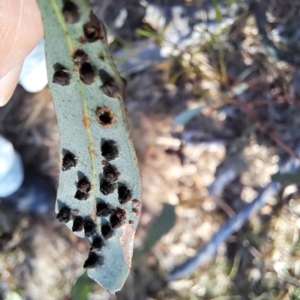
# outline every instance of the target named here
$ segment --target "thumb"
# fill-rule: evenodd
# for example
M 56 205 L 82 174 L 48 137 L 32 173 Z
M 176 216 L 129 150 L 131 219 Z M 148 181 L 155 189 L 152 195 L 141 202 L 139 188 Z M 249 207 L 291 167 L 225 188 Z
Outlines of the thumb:
M 1 38 L 0 43 L 0 106 L 5 104 L 11 96 L 17 84 L 21 70 L 23 61 L 43 36 L 43 30 L 41 16 L 37 4 L 35 0 L 0 0 L 0 34 Z
M 9 100 L 11 97 L 16 87 L 22 69 L 23 63 L 23 61 L 15 66 L 0 80 L 0 107 L 5 105 Z

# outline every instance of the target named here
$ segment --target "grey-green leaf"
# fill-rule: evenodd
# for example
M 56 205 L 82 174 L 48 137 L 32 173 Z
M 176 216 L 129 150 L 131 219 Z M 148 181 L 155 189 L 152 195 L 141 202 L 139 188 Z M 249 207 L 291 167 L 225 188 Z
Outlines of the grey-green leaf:
M 108 49 L 105 26 L 92 13 L 87 0 L 38 0 L 44 25 L 46 60 L 49 85 L 51 90 L 60 131 L 60 154 L 62 169 L 59 179 L 56 208 L 58 220 L 64 223 L 79 236 L 88 240 L 93 245 L 84 265 L 88 270 L 88 275 L 112 293 L 120 290 L 130 270 L 134 236 L 141 212 L 141 181 L 137 161 L 127 125 L 123 101 L 125 84 L 119 75 Z
M 71 299 L 74 300 L 87 300 L 88 298 L 88 294 L 91 292 L 93 281 L 87 277 L 87 275 L 85 271 L 77 280 L 75 284 L 72 288 L 71 293 Z
M 142 249 L 137 249 L 135 252 L 134 258 L 138 258 L 139 257 L 143 254 L 147 252 L 166 234 L 172 229 L 175 224 L 176 218 L 175 210 L 174 206 L 166 203 L 164 203 L 163 208 L 160 214 L 154 222 L 147 234 L 145 241 L 144 241 Z
M 188 109 L 184 111 L 175 117 L 174 122 L 174 126 L 175 128 L 180 125 L 184 125 L 200 113 L 203 109 L 207 107 L 207 105 L 203 105 L 192 109 Z
M 295 172 L 297 173 L 277 173 L 271 176 L 272 180 L 282 182 L 280 183 L 287 184 L 299 184 L 300 182 L 300 172 Z
M 232 87 L 231 91 L 228 92 L 228 96 L 231 97 L 237 96 L 242 94 L 249 89 L 249 85 L 247 83 L 243 82 L 241 83 L 236 85 Z

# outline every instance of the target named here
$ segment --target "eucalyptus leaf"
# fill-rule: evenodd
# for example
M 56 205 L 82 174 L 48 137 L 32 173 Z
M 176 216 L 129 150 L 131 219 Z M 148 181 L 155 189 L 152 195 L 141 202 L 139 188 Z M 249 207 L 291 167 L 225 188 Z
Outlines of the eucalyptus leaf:
M 83 266 L 88 269 L 87 274 L 111 293 L 120 290 L 128 275 L 131 265 L 134 236 L 140 215 L 142 187 L 136 156 L 130 137 L 123 102 L 125 83 L 118 73 L 108 48 L 105 25 L 92 13 L 87 0 L 38 0 L 44 26 L 46 59 L 48 80 L 54 102 L 60 133 L 60 159 L 63 170 L 60 174 L 56 205 L 57 219 L 64 223 L 77 235 L 89 241 L 92 247 Z
M 272 180 L 282 182 L 280 183 L 287 184 L 299 184 L 300 182 L 300 172 L 295 172 L 297 173 L 277 173 L 271 176 Z
M 164 203 L 163 206 L 162 210 L 159 216 L 158 216 L 149 230 L 146 237 L 145 241 L 144 241 L 142 249 L 137 249 L 134 254 L 134 258 L 138 258 L 139 257 L 150 250 L 160 239 L 172 229 L 175 224 L 176 218 L 175 210 L 174 206 L 166 203 Z
M 276 62 L 279 61 L 278 53 L 277 52 L 275 48 L 271 46 L 267 46 L 266 49 L 267 47 L 267 51 L 268 53 Z
M 243 94 L 245 91 L 249 89 L 249 85 L 246 83 L 243 82 L 233 87 L 232 88 L 230 92 L 228 92 L 228 94 L 230 97 L 234 97 L 234 96 Z
M 153 247 L 160 239 L 172 229 L 175 224 L 176 218 L 176 216 L 174 206 L 166 203 L 163 203 L 163 208 L 160 215 L 157 218 L 150 229 L 149 230 L 147 234 L 146 240 L 144 242 L 144 247 L 145 251 L 147 251 Z
M 71 299 L 74 300 L 86 300 L 88 299 L 88 295 L 92 289 L 93 281 L 88 277 L 86 272 L 84 272 L 77 280 L 75 284 L 72 288 L 71 295 Z
M 181 113 L 177 116 L 175 117 L 174 122 L 174 126 L 175 128 L 180 125 L 184 125 L 200 113 L 203 109 L 207 107 L 207 105 L 204 105 L 191 109 L 186 110 Z

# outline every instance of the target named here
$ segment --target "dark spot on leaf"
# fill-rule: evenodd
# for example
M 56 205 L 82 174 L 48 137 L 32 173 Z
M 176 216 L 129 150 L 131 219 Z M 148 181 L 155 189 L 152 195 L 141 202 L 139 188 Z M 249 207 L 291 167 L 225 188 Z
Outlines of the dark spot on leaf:
M 90 249 L 91 250 L 100 251 L 103 246 L 104 246 L 104 242 L 102 238 L 98 236 L 99 237 L 95 237 L 92 243 L 92 245 Z
M 138 209 L 134 208 L 132 210 L 133 215 L 136 216 L 138 215 L 139 211 Z
M 63 14 L 67 23 L 73 23 L 71 24 L 78 22 L 79 20 L 80 15 L 79 14 L 78 8 L 76 4 L 69 0 L 64 0 L 64 5 L 62 10 L 62 14 Z
M 125 220 L 126 218 L 126 212 L 125 210 L 121 208 L 117 208 L 116 212 L 116 216 L 121 220 Z
M 135 223 L 131 220 L 130 219 L 128 223 L 130 224 L 132 224 Z
M 112 140 L 108 140 L 104 142 L 101 147 L 102 156 L 107 160 L 109 161 L 115 159 L 118 155 L 118 149 L 116 145 L 116 142 Z
M 95 75 L 94 72 L 93 68 L 91 64 L 87 62 L 86 62 L 82 64 L 79 71 L 80 73 L 80 78 L 84 83 L 88 85 L 92 83 L 94 80 Z
M 103 166 L 104 178 L 110 181 L 115 181 L 119 178 L 118 177 L 120 174 L 116 167 L 112 165 L 105 161 L 103 161 Z
M 84 200 L 88 199 L 89 195 L 89 192 L 91 188 L 91 184 L 90 183 L 85 176 L 84 178 L 80 179 L 77 185 L 77 189 L 76 193 L 74 197 L 75 198 L 79 200 Z
M 99 124 L 105 127 L 107 127 L 113 124 L 114 122 L 114 115 L 111 110 L 110 108 L 106 107 L 101 107 L 96 110 L 96 117 Z
M 85 193 L 88 193 L 89 192 L 91 188 L 91 184 L 90 183 L 85 176 L 84 178 L 80 179 L 77 186 L 77 189 Z
M 123 221 L 119 218 L 118 217 L 116 214 L 113 214 L 110 219 L 110 223 L 112 227 L 112 228 L 116 229 L 114 228 L 118 228 L 122 226 L 123 225 Z
M 97 205 L 96 210 L 96 212 L 97 210 L 96 215 L 100 217 L 106 217 L 111 214 L 114 210 L 114 209 L 111 205 L 104 202 L 99 202 Z
M 92 220 L 85 220 L 84 225 L 85 236 L 89 237 L 93 235 L 96 231 L 96 226 Z
M 65 223 L 69 222 L 71 215 L 71 211 L 69 207 L 65 206 L 61 208 L 56 217 L 59 221 Z
M 58 70 L 54 73 L 52 82 L 63 86 L 66 86 L 70 84 L 70 74 L 63 70 Z
M 113 98 L 117 97 L 120 92 L 120 88 L 117 84 L 113 78 L 110 78 L 106 80 L 100 88 L 104 94 L 108 96 Z
M 81 231 L 83 228 L 83 218 L 79 216 L 77 217 L 75 217 L 72 228 L 72 231 L 77 232 L 77 231 Z
M 66 156 L 63 157 L 62 166 L 62 171 L 66 171 L 76 166 L 76 161 L 75 156 L 71 153 L 70 152 L 64 155 Z
M 101 54 L 99 54 L 99 58 L 100 60 L 104 60 L 104 56 L 101 52 Z
M 110 219 L 110 223 L 112 227 L 113 228 L 117 228 L 121 227 L 124 223 L 124 221 L 126 218 L 126 213 L 124 209 L 118 208 L 117 208 L 115 212 L 112 215 Z
M 101 232 L 104 238 L 107 239 L 111 238 L 113 236 L 114 232 L 114 231 L 109 224 L 104 224 L 101 229 Z
M 132 197 L 132 193 L 131 190 L 125 185 L 123 184 L 119 186 L 118 191 L 118 197 L 120 204 L 124 204 L 128 202 L 131 198 Z
M 89 196 L 89 194 L 87 193 L 85 193 L 79 190 L 77 190 L 74 197 L 75 198 L 79 200 L 87 200 Z
M 77 49 L 74 54 L 73 57 L 73 61 L 74 59 L 75 64 L 80 65 L 89 60 L 88 55 L 81 49 Z
M 94 42 L 98 40 L 102 40 L 106 39 L 106 30 L 104 25 L 92 12 L 90 15 L 90 21 L 83 26 L 83 30 L 84 34 L 85 37 L 88 42 Z
M 105 179 L 102 179 L 100 183 L 100 191 L 105 195 L 107 195 L 113 193 L 115 189 L 115 185 L 112 182 Z
M 99 255 L 94 252 L 90 252 L 88 257 L 86 261 L 85 262 L 83 267 L 88 269 L 98 267 L 96 266 L 101 266 L 103 263 L 103 257 Z
M 116 97 L 121 94 L 123 97 L 124 95 L 124 93 L 126 84 L 126 80 L 122 78 L 122 83 L 117 83 L 113 77 L 104 69 L 100 69 L 98 72 L 100 78 L 102 82 L 102 86 L 100 88 L 103 92 L 105 94 L 109 97 L 115 98 Z

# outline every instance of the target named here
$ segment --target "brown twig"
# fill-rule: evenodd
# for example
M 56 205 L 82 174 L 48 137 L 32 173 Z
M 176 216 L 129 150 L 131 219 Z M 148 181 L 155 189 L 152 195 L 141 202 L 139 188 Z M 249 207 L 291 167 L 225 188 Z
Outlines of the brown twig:
M 294 151 L 286 144 L 275 134 L 269 130 L 266 126 L 259 121 L 253 110 L 253 108 L 257 105 L 252 104 L 256 102 L 249 103 L 240 101 L 237 97 L 232 97 L 234 98 L 227 98 L 226 97 L 225 102 L 230 103 L 239 107 L 245 110 L 247 118 L 254 122 L 259 130 L 264 133 L 268 135 L 274 142 L 291 156 L 295 158 L 300 159 L 300 156 Z M 227 85 L 229 84 L 225 84 L 226 88 L 229 90 L 233 89 Z M 257 104 L 262 104 L 264 103 L 262 100 L 258 100 Z M 267 99 L 265 103 L 265 104 L 268 105 Z M 288 98 L 286 98 L 286 100 L 291 100 Z M 257 81 L 254 81 L 253 84 Z
M 300 156 L 293 150 L 287 145 L 277 136 L 273 133 L 270 132 L 261 122 L 257 121 L 256 122 L 257 128 L 261 131 L 265 133 L 279 146 L 286 151 L 289 155 L 298 159 L 300 159 Z

